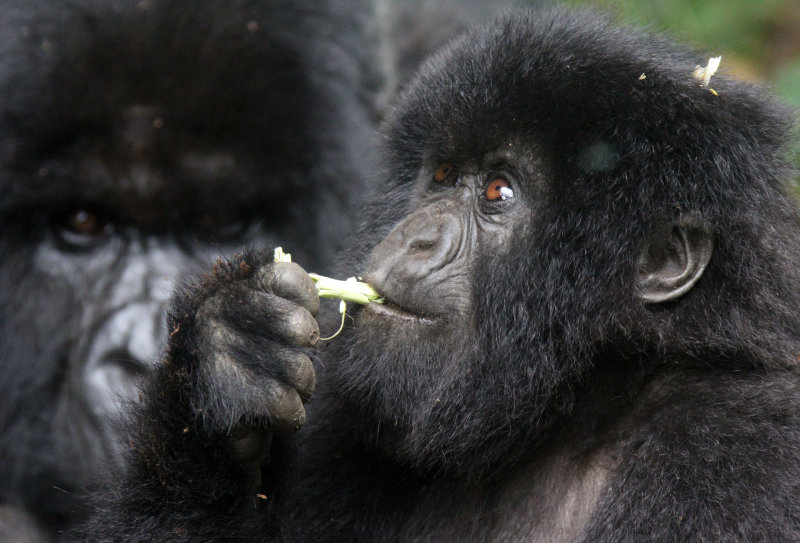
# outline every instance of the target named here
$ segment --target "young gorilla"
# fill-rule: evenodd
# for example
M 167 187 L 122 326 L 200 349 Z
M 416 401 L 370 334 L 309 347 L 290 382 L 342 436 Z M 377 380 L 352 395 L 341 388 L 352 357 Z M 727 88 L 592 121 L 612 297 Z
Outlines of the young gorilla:
M 456 40 L 427 63 L 400 99 L 387 127 L 389 174 L 368 212 L 352 265 L 387 301 L 350 310 L 354 322 L 319 355 L 317 393 L 303 409 L 315 386 L 318 300 L 314 285 L 300 267 L 252 255 L 233 261 L 181 296 L 172 312 L 170 353 L 147 389 L 131 443 L 127 474 L 98 507 L 88 540 L 467 541 L 796 541 L 800 536 L 800 317 L 800 213 L 785 188 L 791 172 L 781 157 L 787 140 L 786 113 L 757 89 L 718 75 L 707 84 L 692 75 L 704 58 L 630 28 L 614 28 L 595 13 L 516 13 Z

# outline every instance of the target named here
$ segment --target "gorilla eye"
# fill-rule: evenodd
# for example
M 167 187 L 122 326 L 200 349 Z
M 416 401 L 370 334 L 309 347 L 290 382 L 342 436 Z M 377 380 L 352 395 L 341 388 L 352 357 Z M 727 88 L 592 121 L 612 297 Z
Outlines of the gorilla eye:
M 61 241 L 72 247 L 83 248 L 87 248 L 95 245 L 103 240 L 113 232 L 112 224 L 100 214 L 91 210 L 83 208 L 79 208 L 70 212 L 62 217 L 59 221 L 57 233 Z
M 454 185 L 458 177 L 458 171 L 456 166 L 450 163 L 442 163 L 437 167 L 433 178 L 436 183 L 448 186 Z
M 83 210 L 78 210 L 70 215 L 67 222 L 67 227 L 72 231 L 84 235 L 93 235 L 97 233 L 101 230 L 102 222 L 97 215 L 89 211 Z
M 484 194 L 487 200 L 492 201 L 503 201 L 508 200 L 514 197 L 514 193 L 508 181 L 504 178 L 498 177 L 491 181 L 487 187 Z
M 204 214 L 199 216 L 195 219 L 196 233 L 197 237 L 205 241 L 218 242 L 226 242 L 235 240 L 242 237 L 251 225 L 249 221 L 245 219 L 246 215 L 243 213 L 237 215 L 227 216 L 220 216 L 216 214 Z

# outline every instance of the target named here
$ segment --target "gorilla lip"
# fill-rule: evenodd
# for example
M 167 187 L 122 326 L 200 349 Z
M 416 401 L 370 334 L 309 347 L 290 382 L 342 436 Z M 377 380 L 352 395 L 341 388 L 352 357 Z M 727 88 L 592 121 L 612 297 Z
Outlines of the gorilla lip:
M 367 271 L 364 276 L 364 281 L 369 284 L 379 297 L 381 303 L 370 303 L 365 305 L 365 309 L 376 315 L 409 321 L 431 323 L 435 320 L 434 314 L 426 313 L 419 309 L 401 304 L 383 290 L 381 286 L 374 282 Z
M 419 322 L 432 323 L 434 319 L 429 315 L 418 313 L 399 305 L 386 296 L 382 294 L 384 299 L 384 304 L 369 303 L 364 309 L 374 314 L 408 321 Z

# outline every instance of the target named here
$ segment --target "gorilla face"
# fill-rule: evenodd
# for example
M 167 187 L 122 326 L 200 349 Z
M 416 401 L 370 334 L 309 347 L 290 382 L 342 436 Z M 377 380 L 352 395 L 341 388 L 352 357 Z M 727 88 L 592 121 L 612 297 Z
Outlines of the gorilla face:
M 233 202 L 219 211 L 187 198 L 171 200 L 170 191 L 176 189 L 153 179 L 158 168 L 148 164 L 134 163 L 129 169 L 138 168 L 142 177 L 138 191 L 131 191 L 115 176 L 70 187 L 66 179 L 56 181 L 63 189 L 63 199 L 27 202 L 14 228 L 26 225 L 32 238 L 22 250 L 30 250 L 31 266 L 17 284 L 22 292 L 50 292 L 47 311 L 63 311 L 59 326 L 43 330 L 38 345 L 46 345 L 59 338 L 51 357 L 62 365 L 71 403 L 56 415 L 56 428 L 75 428 L 68 421 L 88 415 L 100 423 L 86 426 L 86 432 L 105 431 L 122 402 L 133 399 L 138 378 L 156 361 L 167 334 L 164 325 L 165 305 L 179 278 L 205 264 L 221 252 L 237 250 L 269 236 L 264 223 L 254 215 L 240 214 L 238 205 Z M 214 184 L 222 184 L 225 178 L 213 179 L 206 171 L 206 181 L 192 191 L 199 199 L 213 200 Z M 165 220 L 171 204 L 173 213 L 186 214 L 173 222 Z M 23 254 L 6 251 L 11 260 L 23 258 Z M 110 440 L 97 436 L 98 442 L 110 446 Z M 60 293 L 68 293 L 69 297 L 60 303 Z M 81 180 L 91 179 L 87 174 L 78 174 Z
M 508 254 L 511 239 L 522 237 L 530 225 L 537 198 L 537 191 L 541 191 L 542 165 L 531 157 L 507 151 L 496 151 L 484 155 L 479 162 L 455 164 L 442 161 L 431 161 L 422 168 L 414 187 L 415 198 L 411 205 L 416 211 L 393 229 L 373 251 L 366 275 L 367 280 L 379 286 L 387 304 L 368 306 L 367 315 L 407 316 L 406 322 L 430 323 L 442 320 L 455 327 L 468 324 L 460 320 L 475 312 L 470 285 L 475 284 L 474 263 L 481 259 L 502 258 Z M 529 194 L 523 194 L 523 189 L 532 189 Z
M 178 128 L 156 127 L 159 117 L 131 118 L 122 115 L 108 119 L 108 132 L 97 138 L 103 150 L 49 148 L 48 154 L 21 152 L 5 162 L 7 183 L 3 207 L 2 273 L 4 278 L 2 328 L 8 338 L 5 355 L 8 393 L 4 398 L 4 415 L 10 419 L 11 431 L 3 436 L 2 456 L 7 459 L 6 493 L 52 493 L 51 485 L 68 490 L 82 482 L 109 458 L 115 458 L 117 413 L 123 403 L 136 399 L 136 384 L 156 360 L 168 334 L 164 326 L 165 304 L 182 275 L 197 269 L 221 252 L 235 250 L 260 239 L 269 239 L 265 221 L 255 214 L 240 213 L 242 203 L 233 198 L 218 198 L 224 187 L 248 193 L 226 179 L 229 174 L 235 180 L 237 166 L 218 172 L 208 163 L 200 183 L 194 172 L 153 156 L 158 152 L 181 160 L 191 153 L 154 140 Z M 149 130 L 138 129 L 134 141 L 129 141 L 131 123 L 148 124 Z M 32 171 L 24 162 L 36 162 L 49 164 Z M 46 502 L 58 510 L 61 495 Z M 142 151 L 134 154 L 131 147 L 141 145 Z
M 381 443 L 417 465 L 455 468 L 446 464 L 451 457 L 468 469 L 464 457 L 494 453 L 478 445 L 486 439 L 486 430 L 507 434 L 510 400 L 498 401 L 505 394 L 516 394 L 515 387 L 536 386 L 521 381 L 541 379 L 546 370 L 524 369 L 528 361 L 514 355 L 514 348 L 505 342 L 522 340 L 527 333 L 535 335 L 522 292 L 530 281 L 529 261 L 520 241 L 530 239 L 539 228 L 548 189 L 548 166 L 532 141 L 524 145 L 518 138 L 482 154 L 456 159 L 442 149 L 435 149 L 425 159 L 405 190 L 411 195 L 405 204 L 411 210 L 372 251 L 363 278 L 376 288 L 386 303 L 370 304 L 358 313 L 354 335 L 347 349 L 353 356 L 332 370 L 335 379 L 343 379 L 358 371 L 359 381 L 338 382 L 360 402 L 367 401 L 375 415 Z M 504 312 L 505 318 L 487 322 L 484 317 L 492 310 Z
M 531 153 L 517 153 L 502 149 L 485 154 L 474 161 L 449 162 L 439 157 L 426 160 L 409 190 L 413 196 L 408 206 L 414 211 L 391 230 L 371 253 L 365 279 L 376 287 L 387 302 L 383 304 L 370 304 L 359 315 L 358 330 L 365 338 L 370 337 L 386 351 L 402 353 L 411 348 L 407 363 L 434 375 L 445 370 L 442 363 L 451 351 L 476 349 L 477 331 L 476 291 L 490 286 L 482 282 L 492 279 L 479 277 L 479 261 L 499 262 L 509 258 L 513 240 L 525 237 L 535 221 L 537 203 L 544 188 L 544 165 Z M 415 351 L 420 348 L 426 353 L 442 349 L 441 356 L 421 356 Z

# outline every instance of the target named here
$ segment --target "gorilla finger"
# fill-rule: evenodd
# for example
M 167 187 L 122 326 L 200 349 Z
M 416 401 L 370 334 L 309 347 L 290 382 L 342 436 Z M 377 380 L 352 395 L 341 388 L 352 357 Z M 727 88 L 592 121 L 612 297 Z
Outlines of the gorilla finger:
M 282 433 L 288 433 L 296 431 L 305 423 L 306 415 L 303 403 L 297 391 L 291 387 L 274 382 L 267 388 L 266 392 L 269 404 L 268 409 L 271 427 L 277 432 Z
M 258 321 L 261 329 L 288 344 L 301 347 L 313 347 L 318 343 L 320 336 L 319 326 L 315 318 L 307 309 L 285 299 L 265 293 L 255 292 L 258 297 L 270 300 L 269 309 L 258 315 Z
M 297 390 L 302 400 L 308 400 L 313 393 L 316 383 L 316 373 L 312 362 L 310 358 L 301 352 L 292 350 L 287 352 L 282 355 L 283 362 L 282 369 L 282 378 L 284 382 Z
M 274 294 L 292 301 L 302 306 L 309 311 L 312 315 L 316 315 L 319 309 L 319 298 L 316 285 L 305 270 L 295 263 L 290 262 L 286 263 L 271 263 L 260 268 L 254 278 L 258 287 Z

